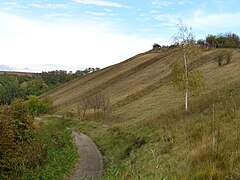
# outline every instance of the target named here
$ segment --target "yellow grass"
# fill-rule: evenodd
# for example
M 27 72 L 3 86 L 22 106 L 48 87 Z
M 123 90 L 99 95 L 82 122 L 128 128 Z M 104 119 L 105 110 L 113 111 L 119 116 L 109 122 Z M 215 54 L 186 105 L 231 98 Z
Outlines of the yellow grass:
M 194 71 L 199 71 L 203 74 L 205 85 L 199 97 L 190 97 L 189 113 L 184 113 L 184 94 L 175 89 L 172 82 L 171 72 L 174 62 L 181 60 L 181 53 L 176 49 L 169 49 L 157 53 L 149 52 L 138 55 L 128 60 L 72 81 L 41 96 L 52 96 L 56 113 L 61 113 L 66 109 L 76 111 L 76 107 L 82 96 L 92 96 L 99 92 L 110 98 L 112 109 L 109 119 L 87 121 L 76 119 L 65 119 L 74 122 L 74 128 L 93 137 L 104 153 L 107 164 L 106 168 L 105 179 L 113 179 L 117 177 L 121 179 L 223 179 L 231 177 L 237 179 L 240 175 L 239 131 L 240 125 L 239 93 L 240 81 L 240 50 L 233 50 L 234 55 L 230 64 L 219 67 L 214 58 L 223 49 L 215 49 L 202 52 L 202 57 L 195 63 L 190 66 Z M 219 127 L 220 138 L 217 151 L 213 150 L 212 145 L 213 133 L 217 135 Z M 216 124 L 213 132 L 212 123 L 212 104 L 215 104 L 216 114 L 215 113 Z
M 168 49 L 167 51 L 155 53 L 149 52 L 138 55 L 123 62 L 106 68 L 99 71 L 72 81 L 41 96 L 51 96 L 53 99 L 55 110 L 60 111 L 65 108 L 76 110 L 76 106 L 80 102 L 82 97 L 94 95 L 99 92 L 110 98 L 110 101 L 113 106 L 113 116 L 116 116 L 118 120 L 122 121 L 139 120 L 146 118 L 150 114 L 154 116 L 168 110 L 182 105 L 184 103 L 182 94 L 174 89 L 172 84 L 171 77 L 172 64 L 176 61 L 180 59 L 180 51 Z M 217 52 L 222 50 L 210 50 L 208 51 L 204 51 L 202 56 L 195 69 L 193 70 L 199 70 L 203 74 L 205 82 L 205 87 L 202 94 L 226 85 L 226 84 L 240 80 L 240 54 L 239 50 L 234 50 L 233 62 L 220 68 L 214 60 Z

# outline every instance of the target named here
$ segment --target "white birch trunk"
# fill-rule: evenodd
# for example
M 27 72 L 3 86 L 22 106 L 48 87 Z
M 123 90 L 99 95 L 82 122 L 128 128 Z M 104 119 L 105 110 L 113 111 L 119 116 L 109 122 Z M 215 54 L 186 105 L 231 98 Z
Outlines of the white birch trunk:
M 185 97 L 185 110 L 187 113 L 188 109 L 188 90 L 186 88 Z
M 186 84 L 185 91 L 185 110 L 187 113 L 188 109 L 188 103 L 189 89 L 188 74 L 188 67 L 186 53 L 186 48 L 184 44 L 183 47 L 183 56 L 184 60 L 185 76 L 185 86 Z

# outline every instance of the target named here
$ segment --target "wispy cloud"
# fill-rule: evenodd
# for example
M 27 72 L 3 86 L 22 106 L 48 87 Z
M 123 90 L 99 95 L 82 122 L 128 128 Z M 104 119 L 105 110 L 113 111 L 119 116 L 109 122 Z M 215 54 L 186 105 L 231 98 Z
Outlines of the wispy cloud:
M 153 14 L 158 14 L 159 12 L 160 11 L 151 10 L 150 13 Z
M 27 8 L 27 6 L 25 5 L 23 5 L 17 2 L 0 2 L 0 10 L 3 11 L 11 11 L 11 12 L 15 11 L 15 12 L 19 10 L 23 10 Z
M 105 8 L 104 10 L 105 12 L 109 12 L 109 13 L 113 11 L 110 9 Z
M 72 14 L 66 13 L 54 13 L 52 14 L 46 14 L 42 16 L 42 17 L 46 19 L 49 19 L 60 18 L 58 17 L 63 18 L 71 18 L 76 17 Z
M 107 14 L 104 12 L 93 12 L 87 11 L 86 14 L 96 16 L 105 16 Z
M 16 2 L 0 2 L 0 5 L 18 5 L 18 3 Z
M 45 4 L 37 3 L 35 3 L 27 5 L 35 8 L 51 9 L 67 9 L 68 7 L 68 5 L 64 4 L 53 4 L 49 3 Z
M 71 0 L 74 2 L 82 4 L 94 5 L 99 6 L 114 7 L 121 8 L 125 7 L 125 6 L 119 3 L 115 2 L 108 1 L 102 0 Z
M 0 66 L 0 70 L 4 71 L 15 70 L 15 67 L 12 67 L 7 65 L 1 64 Z
M 153 18 L 161 23 L 161 25 L 166 26 L 176 26 L 177 23 L 179 18 L 177 15 L 171 14 L 156 14 L 158 15 L 154 15 Z
M 193 2 L 189 0 L 181 0 L 177 3 L 180 5 L 191 4 L 193 4 Z
M 152 5 L 160 7 L 168 7 L 174 4 L 173 3 L 172 1 L 167 1 L 157 0 L 153 0 L 152 3 Z
M 240 13 L 225 13 L 211 14 L 205 13 L 202 11 L 198 11 L 192 16 L 188 18 L 190 19 L 185 22 L 190 26 L 194 28 L 208 30 L 215 30 L 217 29 L 221 31 L 229 31 L 235 29 L 240 28 L 239 20 L 240 18 Z

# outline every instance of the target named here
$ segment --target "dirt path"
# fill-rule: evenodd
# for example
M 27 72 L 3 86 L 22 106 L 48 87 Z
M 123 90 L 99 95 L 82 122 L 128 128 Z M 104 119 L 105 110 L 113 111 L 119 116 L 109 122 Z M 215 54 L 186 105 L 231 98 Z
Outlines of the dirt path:
M 72 130 L 72 134 L 76 145 L 78 150 L 78 153 L 80 157 L 80 162 L 75 171 L 68 179 L 72 180 L 93 179 L 100 179 L 101 176 L 103 171 L 103 163 L 102 156 L 100 152 L 95 144 L 92 140 L 92 139 L 85 135 L 81 133 L 78 133 Z M 34 120 L 44 122 L 49 122 L 48 120 L 43 118 L 37 117 L 36 116 Z M 66 128 L 69 129 L 71 128 Z
M 37 117 L 33 118 L 37 121 L 42 122 L 49 122 L 49 120 L 43 118 Z
M 89 137 L 83 134 L 72 131 L 73 136 L 77 147 L 80 158 L 80 163 L 75 171 L 71 177 L 70 175 L 70 180 L 90 179 L 100 179 L 103 169 L 103 165 L 102 156 L 96 145 L 94 143 Z

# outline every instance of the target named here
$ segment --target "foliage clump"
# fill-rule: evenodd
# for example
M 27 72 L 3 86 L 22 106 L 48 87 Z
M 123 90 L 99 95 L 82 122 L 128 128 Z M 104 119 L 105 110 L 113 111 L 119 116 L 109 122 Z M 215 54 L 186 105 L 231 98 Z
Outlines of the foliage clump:
M 204 40 L 198 40 L 198 42 L 197 43 L 202 46 L 206 45 L 207 47 L 214 48 L 239 48 L 240 46 L 240 40 L 239 36 L 233 33 L 221 33 L 217 35 L 213 35 L 211 34 L 207 35 L 206 39 Z
M 49 97 L 43 98 L 45 99 L 40 100 L 35 96 L 31 95 L 33 96 L 29 96 L 28 105 L 28 107 L 30 111 L 33 114 L 31 115 L 36 115 L 48 113 L 51 108 L 52 108 L 53 102 L 51 98 Z
M 5 72 L 4 74 L 0 74 L 0 104 L 10 104 L 12 100 L 16 98 L 20 98 L 27 99 L 28 96 L 33 95 L 37 96 L 50 90 L 60 85 L 68 82 L 78 77 L 80 77 L 94 72 L 100 70 L 100 68 L 87 68 L 84 70 L 78 70 L 74 73 L 61 70 L 58 70 L 45 72 L 33 74 L 31 76 L 27 75 L 21 75 L 11 74 L 11 72 Z
M 183 24 L 184 23 L 180 20 L 179 19 L 179 24 L 177 25 L 178 31 L 173 37 L 173 41 L 174 43 L 179 45 L 181 50 L 181 56 L 180 65 L 175 65 L 173 69 L 173 81 L 176 86 L 177 87 L 185 93 L 185 110 L 187 113 L 188 109 L 188 101 L 190 93 L 196 92 L 198 95 L 201 89 L 202 88 L 200 88 L 203 83 L 202 77 L 199 72 L 197 74 L 190 70 L 190 64 L 194 63 L 199 58 L 201 53 L 198 48 L 194 47 L 195 40 L 190 28 Z
M 104 95 L 101 92 L 94 95 L 95 96 L 86 97 L 82 97 L 82 98 L 77 108 L 78 112 L 77 113 L 78 118 L 86 118 L 87 111 L 89 111 L 93 110 L 93 117 L 96 121 L 96 119 L 100 119 L 102 117 L 103 119 L 108 118 L 109 118 L 109 116 L 111 109 L 110 99 Z
M 31 169 L 36 167 L 44 161 L 44 151 L 43 144 L 34 137 L 36 137 L 37 129 L 34 128 L 33 121 L 33 117 L 30 112 L 26 103 L 22 100 L 17 99 L 13 101 L 9 106 L 5 105 L 0 107 L 0 169 L 0 179 L 15 177 L 21 177 L 22 173 L 27 169 Z
M 226 65 L 231 63 L 233 54 L 234 53 L 230 50 L 225 50 L 221 52 L 216 55 L 214 59 L 218 64 L 220 66 Z

